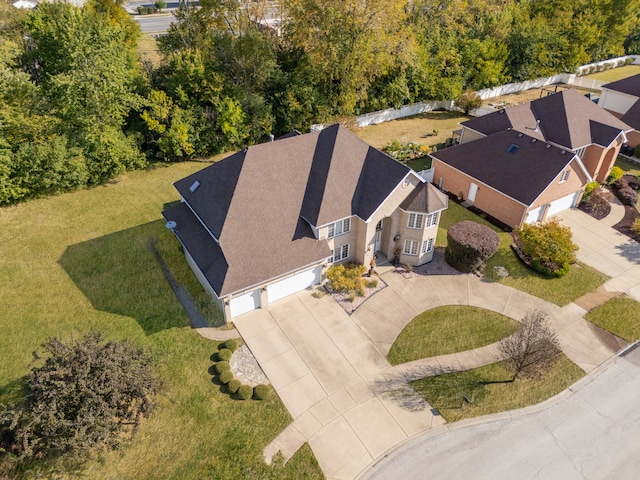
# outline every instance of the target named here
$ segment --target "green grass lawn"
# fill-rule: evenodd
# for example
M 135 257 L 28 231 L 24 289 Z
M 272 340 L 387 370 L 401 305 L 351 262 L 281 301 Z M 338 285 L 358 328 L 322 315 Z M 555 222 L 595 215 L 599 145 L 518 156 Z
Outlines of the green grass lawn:
M 171 183 L 205 166 L 201 163 L 192 162 L 158 167 L 148 171 L 133 172 L 118 178 L 106 185 L 0 209 L 0 302 L 0 324 L 3 334 L 0 374 L 0 402 L 7 402 L 19 398 L 25 377 L 33 364 L 31 353 L 49 337 L 76 338 L 90 330 L 103 331 L 107 338 L 129 338 L 146 349 L 155 360 L 163 383 L 156 410 L 142 425 L 134 439 L 121 451 L 109 452 L 88 463 L 83 474 L 87 478 L 218 478 L 223 479 L 266 478 L 324 478 L 308 446 L 297 453 L 286 466 L 267 467 L 262 460 L 262 450 L 292 419 L 275 394 L 267 401 L 236 401 L 220 391 L 220 386 L 212 382 L 211 357 L 219 345 L 203 338 L 190 328 L 187 317 L 164 278 L 149 248 L 150 241 L 156 237 L 158 249 L 179 281 L 185 284 L 201 307 L 206 301 L 206 296 L 191 273 L 175 240 L 165 228 L 160 212 L 168 204 L 179 198 Z M 210 308 L 205 312 L 212 323 L 221 321 L 219 311 Z M 23 478 L 47 477 L 43 473 L 23 472 Z
M 399 364 L 423 358 L 469 350 L 488 345 L 512 334 L 517 328 L 518 323 L 514 320 L 499 313 L 480 308 L 467 306 L 444 306 L 431 309 L 415 317 L 402 331 L 390 349 L 387 358 L 392 365 Z
M 511 242 L 510 234 L 502 231 L 477 215 L 450 200 L 449 207 L 442 215 L 436 241 L 436 246 L 447 246 L 446 231 L 452 225 L 463 220 L 471 220 L 488 226 L 498 233 L 500 237 L 500 246 L 496 254 L 488 260 L 484 272 L 486 278 L 521 290 L 561 306 L 565 305 L 585 294 L 594 290 L 606 281 L 607 277 L 596 270 L 579 262 L 573 265 L 566 276 L 559 278 L 550 278 L 541 275 L 524 265 L 510 248 Z M 498 265 L 505 267 L 509 273 L 508 277 L 501 279 L 496 276 L 495 269 Z
M 629 174 L 637 176 L 640 176 L 640 163 L 635 162 L 627 159 L 619 155 L 616 161 L 615 165 L 619 167 L 623 170 L 625 174 Z
M 601 72 L 594 73 L 589 75 L 586 75 L 585 78 L 590 78 L 603 81 L 611 82 L 623 79 L 640 73 L 640 65 L 626 65 L 626 66 L 615 68 Z
M 549 371 L 539 378 L 520 378 L 512 383 L 490 383 L 494 382 L 503 382 L 511 379 L 511 371 L 502 362 L 471 370 L 422 379 L 411 383 L 412 387 L 430 403 L 449 422 L 516 409 L 539 403 L 558 394 L 581 378 L 585 373 L 562 354 Z M 470 399 L 470 404 L 464 400 L 463 395 Z
M 630 298 L 625 295 L 621 295 L 610 300 L 586 314 L 585 318 L 590 321 L 616 335 L 630 342 L 640 339 L 640 303 Z

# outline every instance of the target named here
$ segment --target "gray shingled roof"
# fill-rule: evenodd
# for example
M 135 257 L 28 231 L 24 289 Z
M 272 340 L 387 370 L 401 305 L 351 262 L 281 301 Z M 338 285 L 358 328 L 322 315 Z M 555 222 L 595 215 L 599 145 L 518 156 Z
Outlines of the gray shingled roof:
M 177 221 L 178 235 L 212 284 L 218 295 L 223 296 L 261 283 L 305 266 L 320 262 L 331 254 L 326 241 L 316 241 L 308 222 L 320 226 L 355 214 L 366 220 L 409 173 L 409 169 L 370 146 L 341 126 L 333 125 L 321 131 L 287 138 L 250 147 L 176 182 L 175 186 L 189 206 L 219 241 L 219 248 L 213 240 L 205 241 L 202 232 L 188 216 L 184 207 L 175 207 L 164 212 L 165 218 Z M 191 193 L 190 188 L 197 180 L 200 186 Z M 215 270 L 223 265 L 222 271 Z
M 511 130 L 491 134 L 481 139 L 432 153 L 431 156 L 461 171 L 485 184 L 490 186 L 527 206 L 531 205 L 535 200 L 566 167 L 574 157 L 572 153 L 538 140 L 532 143 L 533 137 Z
M 593 143 L 607 147 L 622 131 L 631 131 L 629 126 L 572 88 L 530 102 L 508 107 L 499 111 L 463 122 L 462 125 L 486 135 L 490 135 L 511 128 L 543 141 L 550 142 L 571 150 L 575 150 Z
M 638 97 L 640 97 L 640 74 L 638 74 L 633 76 L 603 85 L 602 88 L 606 88 L 612 90 Z
M 401 203 L 400 208 L 408 212 L 429 213 L 435 212 L 447 208 L 448 202 L 448 196 L 429 183 L 425 182 L 417 185 L 404 201 Z
M 634 103 L 621 119 L 623 121 L 627 124 L 632 127 L 636 130 L 640 131 L 640 99 Z

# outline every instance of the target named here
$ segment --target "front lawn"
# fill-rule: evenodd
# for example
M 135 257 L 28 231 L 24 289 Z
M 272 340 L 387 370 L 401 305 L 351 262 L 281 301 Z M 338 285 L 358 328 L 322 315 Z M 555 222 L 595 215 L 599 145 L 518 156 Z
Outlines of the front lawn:
M 469 418 L 521 408 L 539 403 L 560 393 L 582 377 L 585 373 L 561 353 L 559 358 L 549 371 L 539 378 L 519 378 L 512 382 L 504 382 L 511 379 L 511 371 L 502 362 L 467 371 L 430 377 L 412 382 L 412 386 L 432 407 L 436 408 L 449 423 Z
M 633 76 L 640 73 L 640 65 L 627 65 L 625 66 L 611 69 L 600 72 L 593 73 L 585 76 L 585 78 L 589 78 L 608 82 L 612 82 Z
M 621 295 L 610 300 L 591 311 L 586 314 L 585 318 L 608 331 L 630 342 L 640 339 L 640 303 L 630 298 L 625 295 Z
M 469 350 L 481 347 L 498 341 L 512 334 L 517 328 L 518 323 L 514 320 L 499 313 L 480 308 L 467 306 L 444 306 L 428 310 L 417 316 L 404 328 L 390 349 L 387 358 L 391 364 L 395 365 L 419 359 Z
M 523 291 L 558 305 L 563 306 L 587 293 L 591 292 L 606 281 L 607 277 L 596 270 L 579 262 L 571 266 L 570 272 L 566 276 L 559 278 L 550 278 L 541 275 L 524 265 L 511 249 L 511 236 L 465 208 L 450 200 L 449 207 L 442 215 L 436 241 L 436 246 L 447 246 L 446 230 L 452 225 L 462 220 L 471 220 L 488 226 L 498 233 L 501 241 L 500 246 L 496 254 L 488 260 L 484 272 L 486 278 Z M 510 275 L 505 278 L 499 278 L 496 272 L 498 266 L 504 267 Z
M 624 174 L 630 174 L 636 176 L 640 176 L 640 163 L 629 160 L 619 155 L 616 161 L 615 165 L 621 168 L 624 172 Z
M 15 400 L 21 396 L 25 377 L 33 363 L 32 352 L 49 337 L 77 338 L 90 330 L 103 331 L 106 338 L 128 338 L 148 351 L 154 359 L 163 384 L 156 409 L 148 420 L 144 420 L 135 437 L 121 451 L 109 452 L 89 461 L 79 474 L 87 478 L 216 478 L 233 479 L 256 478 L 324 478 L 307 445 L 285 467 L 270 468 L 263 464 L 262 451 L 292 420 L 275 394 L 265 401 L 234 401 L 212 381 L 211 356 L 218 348 L 218 343 L 203 338 L 189 326 L 189 321 L 163 275 L 150 249 L 151 240 L 157 239 L 157 248 L 178 280 L 185 285 L 201 306 L 207 298 L 189 269 L 177 242 L 165 227 L 159 212 L 178 197 L 172 182 L 204 167 L 202 163 L 191 162 L 159 167 L 148 171 L 133 172 L 118 178 L 106 185 L 0 209 L 0 300 L 0 327 L 3 333 L 0 373 L 0 403 Z M 46 478 L 52 473 L 31 471 L 18 474 L 22 478 Z M 220 319 L 218 310 L 208 309 L 206 313 L 213 324 Z

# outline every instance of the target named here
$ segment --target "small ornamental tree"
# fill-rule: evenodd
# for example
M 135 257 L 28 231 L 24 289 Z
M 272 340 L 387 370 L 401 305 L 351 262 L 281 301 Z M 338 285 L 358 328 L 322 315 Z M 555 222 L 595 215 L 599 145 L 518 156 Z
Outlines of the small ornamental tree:
M 139 348 L 127 341 L 110 341 L 105 343 L 99 333 L 91 333 L 74 342 L 64 343 L 58 339 L 51 339 L 42 346 L 48 356 L 43 365 L 34 368 L 29 375 L 27 396 L 23 405 L 5 409 L 0 418 L 3 439 L 6 444 L 1 447 L 23 458 L 35 458 L 55 456 L 78 456 L 98 447 L 115 448 L 125 438 L 125 434 L 133 434 L 143 416 L 147 416 L 152 408 L 158 384 L 150 361 Z
M 469 272 L 480 269 L 484 266 L 484 262 L 496 252 L 499 246 L 500 240 L 498 234 L 488 227 L 468 220 L 464 220 L 450 227 L 447 233 L 447 237 L 448 243 L 445 252 L 445 258 L 448 264 L 463 272 Z
M 465 114 L 469 114 L 470 111 L 479 108 L 482 104 L 482 100 L 478 94 L 472 90 L 468 89 L 459 97 L 455 101 L 455 106 L 463 110 Z
M 544 274 L 560 277 L 567 274 L 571 265 L 576 259 L 575 255 L 578 248 L 573 242 L 570 229 L 554 220 L 545 223 L 531 224 L 524 224 L 517 232 L 517 242 L 522 252 L 529 260 L 532 267 L 537 271 Z
M 529 377 L 539 375 L 555 361 L 560 351 L 556 335 L 549 326 L 544 313 L 535 310 L 527 313 L 516 332 L 500 341 L 499 348 L 506 361 L 513 370 L 512 382 L 520 375 L 529 376 Z

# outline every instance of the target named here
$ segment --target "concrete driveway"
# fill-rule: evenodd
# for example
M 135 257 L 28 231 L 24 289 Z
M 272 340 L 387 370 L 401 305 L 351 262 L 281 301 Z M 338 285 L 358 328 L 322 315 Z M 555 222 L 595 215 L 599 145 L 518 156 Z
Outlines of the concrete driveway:
M 310 445 L 325 475 L 330 479 L 352 479 L 384 452 L 409 438 L 446 422 L 408 386 L 408 381 L 414 378 L 417 372 L 390 366 L 385 356 L 394 340 L 407 323 L 422 311 L 442 305 L 472 305 L 493 310 L 518 319 L 532 308 L 548 313 L 552 325 L 558 333 L 562 350 L 587 372 L 602 363 L 621 347 L 616 338 L 582 319 L 585 310 L 573 304 L 562 308 L 515 289 L 469 276 L 424 276 L 406 279 L 393 271 L 381 275 L 389 286 L 368 299 L 350 318 L 328 294 L 319 299 L 304 291 L 274 303 L 267 308 L 250 312 L 234 320 L 235 326 L 255 356 L 294 420 L 265 450 L 266 461 L 279 451 L 288 459 L 307 441 Z M 457 369 L 471 368 L 496 361 L 490 349 L 457 353 L 454 358 L 435 359 L 435 364 Z

